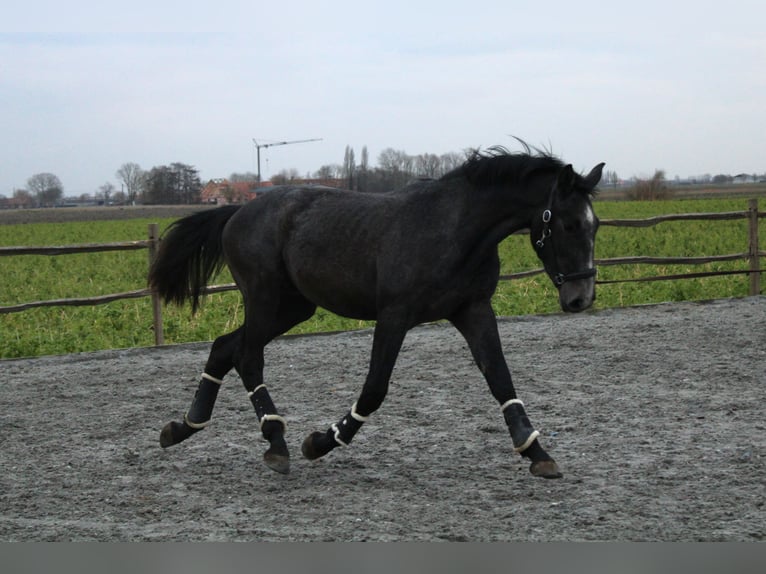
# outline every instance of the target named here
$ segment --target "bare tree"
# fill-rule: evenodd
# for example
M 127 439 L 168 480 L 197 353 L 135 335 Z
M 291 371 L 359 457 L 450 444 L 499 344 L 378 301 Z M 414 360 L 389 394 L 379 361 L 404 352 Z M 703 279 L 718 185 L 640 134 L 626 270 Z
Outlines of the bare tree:
M 657 170 L 651 179 L 638 179 L 632 188 L 625 193 L 629 200 L 649 200 L 666 199 L 670 193 L 666 183 L 664 170 Z
M 145 173 L 138 164 L 130 162 L 122 165 L 116 172 L 116 176 L 124 185 L 127 201 L 129 203 L 134 203 L 144 183 Z
M 115 192 L 115 186 L 111 182 L 107 182 L 99 187 L 98 191 L 96 195 L 97 199 L 103 202 L 104 205 L 108 205 L 111 197 Z
M 619 179 L 618 175 L 615 171 L 607 170 L 604 175 L 602 179 L 602 183 L 616 188 L 620 180 Z
M 35 197 L 38 204 L 43 207 L 55 205 L 63 196 L 63 186 L 58 177 L 50 173 L 39 173 L 34 175 L 27 180 L 27 185 L 28 189 Z
M 424 153 L 415 157 L 415 174 L 420 177 L 433 178 L 440 177 L 443 173 L 440 157 L 434 154 Z
M 258 174 L 251 172 L 245 172 L 243 173 L 232 173 L 229 178 L 229 181 L 233 183 L 246 182 L 258 182 Z
M 461 154 L 456 152 L 451 152 L 440 155 L 441 162 L 442 174 L 445 174 L 455 169 L 461 165 L 465 161 L 466 157 L 465 153 Z
M 396 150 L 392 148 L 386 148 L 378 155 L 378 168 L 375 173 L 375 178 L 374 187 L 378 190 L 388 190 L 402 187 L 414 177 L 414 158 L 402 150 Z
M 31 193 L 27 190 L 23 189 L 24 190 L 15 190 L 13 193 L 13 197 L 16 201 L 17 205 L 27 208 L 34 206 L 35 201 Z
M 314 177 L 321 179 L 336 179 L 341 171 L 341 167 L 337 164 L 329 164 L 321 166 L 314 174 Z
M 413 161 L 412 157 L 402 150 L 398 150 L 391 148 L 387 148 L 380 152 L 378 159 L 378 165 L 382 170 L 394 173 L 403 173 L 409 176 L 412 176 L 412 167 Z
M 295 168 L 288 169 L 283 169 L 278 173 L 271 177 L 272 183 L 276 185 L 283 185 L 300 178 L 300 172 Z

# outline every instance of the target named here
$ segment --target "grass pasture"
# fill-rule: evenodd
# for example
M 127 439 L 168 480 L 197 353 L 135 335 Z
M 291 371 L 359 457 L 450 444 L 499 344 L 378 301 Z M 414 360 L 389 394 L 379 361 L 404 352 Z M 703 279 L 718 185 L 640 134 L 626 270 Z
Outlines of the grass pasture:
M 149 298 L 118 301 L 91 307 L 50 307 L 0 315 L 0 359 L 153 345 L 151 304 Z M 4 306 L 33 301 L 94 296 L 144 288 L 149 255 L 146 250 L 51 256 L 24 255 L 0 258 L 0 305 Z M 641 255 L 666 256 L 696 256 L 746 252 L 748 235 L 746 220 L 705 222 L 669 222 L 645 229 L 602 227 L 597 237 L 597 259 Z M 146 237 L 148 223 L 157 222 L 162 230 L 175 219 L 151 217 L 131 219 L 12 224 L 0 224 L 0 246 L 45 246 L 138 240 Z M 599 287 L 597 309 L 669 301 L 694 300 L 746 296 L 748 291 L 748 277 L 740 275 L 689 280 L 607 285 Z M 238 292 L 210 295 L 198 314 L 192 318 L 189 308 L 164 308 L 165 337 L 167 344 L 210 340 L 241 325 L 243 314 Z M 747 209 L 747 199 L 676 200 L 655 202 L 597 202 L 595 209 L 601 219 L 640 218 L 669 213 L 741 211 Z M 546 277 L 539 275 L 530 278 L 501 282 L 493 302 L 497 315 L 538 314 L 558 311 L 555 289 Z M 744 269 L 744 261 L 693 266 L 601 266 L 599 279 L 622 279 L 697 271 Z M 501 244 L 502 274 L 540 267 L 527 236 L 512 236 Z M 343 319 L 321 309 L 312 319 L 294 329 L 295 333 L 347 330 L 370 325 L 362 322 Z M 760 225 L 760 246 L 766 245 L 766 225 Z M 225 283 L 232 281 L 226 271 L 214 282 Z

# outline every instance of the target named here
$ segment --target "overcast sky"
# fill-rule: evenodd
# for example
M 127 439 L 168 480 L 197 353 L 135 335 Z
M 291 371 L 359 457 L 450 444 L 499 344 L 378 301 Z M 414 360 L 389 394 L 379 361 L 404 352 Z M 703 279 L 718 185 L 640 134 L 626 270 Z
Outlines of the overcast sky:
M 37 172 L 52 172 L 61 179 L 67 196 L 94 192 L 107 181 L 120 187 L 114 171 L 128 161 L 147 169 L 177 161 L 196 166 L 203 180 L 256 169 L 254 138 L 262 142 L 322 138 L 320 142 L 286 145 L 261 151 L 264 178 L 288 168 L 311 173 L 325 164 L 342 163 L 345 146 L 352 145 L 358 159 L 365 144 L 373 164 L 381 150 L 390 147 L 412 153 L 443 153 L 499 144 L 518 149 L 509 133 L 548 148 L 583 172 L 602 160 L 623 179 L 665 169 L 668 175 L 766 173 L 766 4 L 762 0 L 601 2 L 587 0 L 524 2 L 509 0 L 449 1 L 235 1 L 197 2 L 132 0 L 124 3 L 27 0 L 4 5 L 0 30 L 0 193 L 9 196 Z

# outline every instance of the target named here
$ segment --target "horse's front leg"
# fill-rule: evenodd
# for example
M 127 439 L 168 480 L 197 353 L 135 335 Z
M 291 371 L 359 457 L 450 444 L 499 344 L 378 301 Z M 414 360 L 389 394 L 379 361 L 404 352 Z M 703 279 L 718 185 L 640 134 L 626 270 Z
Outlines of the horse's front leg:
M 451 321 L 466 339 L 476 363 L 487 381 L 494 398 L 499 402 L 514 445 L 515 450 L 532 461 L 530 471 L 533 475 L 548 478 L 560 478 L 562 475 L 556 463 L 541 446 L 537 439 L 539 432 L 535 430 L 526 414 L 523 403 L 517 398 L 511 375 L 503 354 L 495 317 L 489 301 L 471 304 L 452 317 Z
M 338 446 L 348 446 L 355 435 L 369 416 L 381 406 L 387 393 L 391 374 L 407 330 L 403 321 L 386 321 L 379 318 L 374 332 L 372 353 L 368 374 L 360 396 L 343 418 L 324 432 L 315 432 L 307 436 L 302 446 L 302 453 L 307 459 L 312 460 L 320 458 Z

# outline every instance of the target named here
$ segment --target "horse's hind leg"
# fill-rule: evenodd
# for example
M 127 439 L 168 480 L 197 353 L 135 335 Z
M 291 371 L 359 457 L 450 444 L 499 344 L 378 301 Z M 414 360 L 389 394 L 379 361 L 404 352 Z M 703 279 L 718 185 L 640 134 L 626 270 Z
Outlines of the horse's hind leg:
M 160 434 L 160 444 L 164 448 L 180 443 L 209 424 L 216 399 L 224 377 L 234 365 L 234 359 L 241 342 L 243 334 L 243 326 L 233 332 L 218 338 L 214 342 L 191 406 L 181 422 L 172 421 L 163 428 Z
M 264 353 L 264 345 L 261 341 L 254 342 L 248 341 L 246 351 L 241 358 L 237 368 L 241 377 L 249 398 L 255 410 L 262 435 L 269 443 L 269 447 L 263 456 L 264 462 L 271 469 L 284 474 L 289 473 L 289 453 L 284 437 L 286 426 L 286 421 L 278 412 L 263 381 Z
M 284 437 L 287 422 L 279 414 L 264 382 L 263 372 L 264 366 L 264 348 L 272 339 L 312 316 L 316 306 L 296 292 L 284 291 L 274 298 L 267 298 L 265 289 L 261 286 L 260 299 L 246 301 L 246 328 L 242 351 L 236 366 L 257 416 L 263 437 L 269 442 L 269 447 L 263 456 L 264 463 L 271 469 L 284 474 L 289 473 L 289 453 Z

